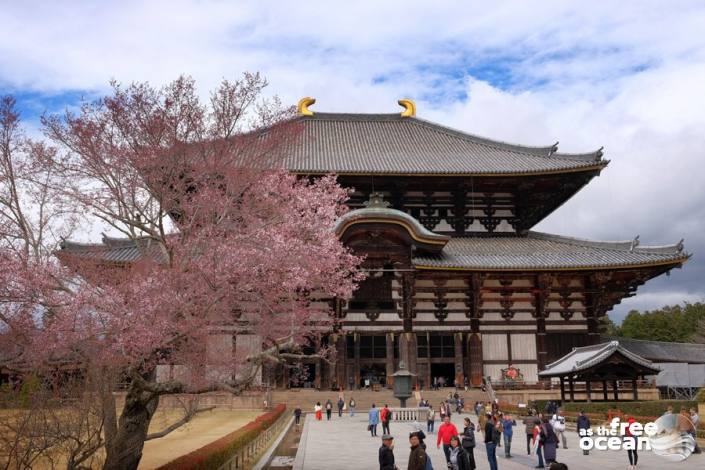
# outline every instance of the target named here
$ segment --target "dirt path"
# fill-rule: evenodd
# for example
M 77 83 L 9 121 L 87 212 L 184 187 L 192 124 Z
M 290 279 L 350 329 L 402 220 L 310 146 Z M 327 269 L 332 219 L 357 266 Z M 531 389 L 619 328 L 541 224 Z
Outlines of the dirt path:
M 234 411 L 218 410 L 212 410 L 198 415 L 189 423 L 162 438 L 148 441 L 145 445 L 139 469 L 153 469 L 170 461 L 179 456 L 183 455 L 199 448 L 237 429 L 261 414 L 261 410 L 238 410 Z M 156 431 L 172 420 L 171 416 L 161 416 L 157 413 L 149 431 Z

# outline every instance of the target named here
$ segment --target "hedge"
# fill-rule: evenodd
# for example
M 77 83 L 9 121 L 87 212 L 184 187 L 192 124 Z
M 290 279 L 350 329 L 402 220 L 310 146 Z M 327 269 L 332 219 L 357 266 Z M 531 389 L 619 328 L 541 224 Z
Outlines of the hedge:
M 666 410 L 668 406 L 672 406 L 675 413 L 678 413 L 683 406 L 687 409 L 693 408 L 697 408 L 697 402 L 693 401 L 673 400 L 662 400 L 658 401 L 644 401 L 630 402 L 626 401 L 616 402 L 570 403 L 564 403 L 561 408 L 565 411 L 577 411 L 584 410 L 591 413 L 607 413 L 611 409 L 613 410 L 618 409 L 624 413 L 631 415 L 646 416 L 652 416 L 657 417 L 662 415 Z
M 287 407 L 283 404 L 279 404 L 271 411 L 260 416 L 237 430 L 190 453 L 182 456 L 158 468 L 157 470 L 206 470 L 219 468 L 246 445 L 252 441 L 262 432 L 271 426 L 284 412 Z

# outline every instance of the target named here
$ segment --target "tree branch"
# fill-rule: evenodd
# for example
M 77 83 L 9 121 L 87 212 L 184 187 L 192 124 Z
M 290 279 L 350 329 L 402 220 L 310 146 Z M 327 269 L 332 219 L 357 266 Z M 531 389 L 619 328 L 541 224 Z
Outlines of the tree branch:
M 183 418 L 167 427 L 161 431 L 149 434 L 146 436 L 145 441 L 156 439 L 163 437 L 167 435 L 190 421 L 196 414 L 207 411 L 213 410 L 216 407 L 214 406 L 198 409 L 188 411 Z

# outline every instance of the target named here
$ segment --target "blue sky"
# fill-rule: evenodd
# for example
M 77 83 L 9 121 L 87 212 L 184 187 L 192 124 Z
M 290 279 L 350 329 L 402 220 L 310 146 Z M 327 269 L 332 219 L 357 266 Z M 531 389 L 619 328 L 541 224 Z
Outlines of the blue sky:
M 705 137 L 705 34 L 705 3 L 698 1 L 541 1 L 443 1 L 277 2 L 268 0 L 229 2 L 204 1 L 42 2 L 0 0 L 0 93 L 15 94 L 31 132 L 38 133 L 38 119 L 42 112 L 59 112 L 106 92 L 109 80 L 165 83 L 181 74 L 193 75 L 204 94 L 224 77 L 233 78 L 245 71 L 261 71 L 271 82 L 270 90 L 290 104 L 307 95 L 317 97 L 316 110 L 357 112 L 394 112 L 400 97 L 414 98 L 419 116 L 476 134 L 531 145 L 546 145 L 560 140 L 561 151 L 580 152 L 604 147 L 611 164 L 603 174 L 536 228 L 540 230 L 594 239 L 630 239 L 639 234 L 643 244 L 668 244 L 685 237 L 686 249 L 695 254 L 685 268 L 646 284 L 611 314 L 617 321 L 631 308 L 646 309 L 679 302 L 705 300 L 705 229 L 705 186 L 703 180 Z

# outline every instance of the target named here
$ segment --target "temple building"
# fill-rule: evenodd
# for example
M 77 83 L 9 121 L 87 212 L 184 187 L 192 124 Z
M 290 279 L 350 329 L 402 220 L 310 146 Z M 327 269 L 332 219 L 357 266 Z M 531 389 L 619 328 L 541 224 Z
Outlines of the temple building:
M 400 100 L 403 112 L 390 114 L 319 113 L 309 109 L 315 100 L 308 98 L 300 101 L 298 119 L 303 129 L 301 138 L 286 153 L 284 163 L 289 171 L 308 178 L 335 172 L 341 185 L 354 189 L 349 204 L 351 209 L 334 227 L 341 240 L 355 252 L 365 256 L 363 268 L 369 273 L 351 299 L 330 299 L 337 327 L 325 340 L 338 350 L 335 364 L 315 359 L 304 365 L 312 386 L 325 388 L 387 383 L 402 360 L 424 388 L 436 377 L 443 377 L 446 383 L 481 384 L 483 376 L 498 379 L 511 364 L 528 383 L 539 381 L 539 372 L 575 348 L 600 343 L 600 319 L 625 297 L 633 296 L 640 284 L 682 265 L 689 258 L 681 242 L 665 246 L 643 246 L 637 238 L 621 242 L 593 241 L 531 230 L 604 170 L 608 164 L 600 150 L 578 155 L 558 152 L 557 144 L 535 147 L 511 144 L 472 135 L 415 117 L 415 104 L 409 100 Z M 140 253 L 122 241 L 108 239 L 104 244 L 89 246 L 66 243 L 63 250 L 86 250 L 105 259 L 119 257 L 128 262 Z M 283 387 L 291 385 L 286 370 L 266 370 L 266 379 Z

